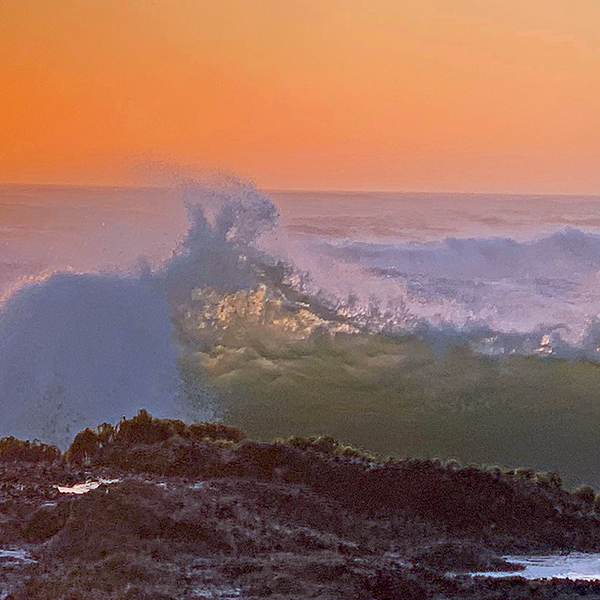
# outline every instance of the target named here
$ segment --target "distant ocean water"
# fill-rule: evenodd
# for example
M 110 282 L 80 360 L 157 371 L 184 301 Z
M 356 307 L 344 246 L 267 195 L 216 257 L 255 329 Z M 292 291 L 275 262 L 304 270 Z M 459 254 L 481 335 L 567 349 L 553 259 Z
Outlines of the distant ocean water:
M 163 260 L 175 247 L 176 237 L 183 234 L 187 226 L 184 210 L 180 201 L 167 191 L 158 189 L 88 188 L 64 186 L 4 185 L 0 187 L 0 289 L 4 291 L 19 278 L 33 276 L 49 271 L 69 269 L 79 272 L 134 268 L 141 256 L 153 262 Z
M 562 342 L 577 346 L 597 343 L 589 338 L 600 312 L 600 197 L 560 196 L 292 191 L 265 192 L 279 210 L 278 226 L 263 235 L 260 246 L 311 273 L 315 285 L 340 296 L 355 295 L 364 299 L 380 295 L 387 304 L 401 300 L 412 319 L 423 319 L 435 325 L 452 324 L 461 327 L 489 326 L 493 332 L 536 335 L 558 348 Z M 0 185 L 0 290 L 6 295 L 18 280 L 65 268 L 76 272 L 131 271 L 144 264 L 156 267 L 173 253 L 189 226 L 179 190 L 156 188 L 97 188 Z

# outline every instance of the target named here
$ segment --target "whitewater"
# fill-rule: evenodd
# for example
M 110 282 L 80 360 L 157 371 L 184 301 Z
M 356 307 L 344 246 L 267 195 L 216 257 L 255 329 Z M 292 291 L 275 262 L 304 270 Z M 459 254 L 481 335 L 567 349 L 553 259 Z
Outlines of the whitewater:
M 468 343 L 475 352 L 496 356 L 522 354 L 596 360 L 600 355 L 600 197 L 259 191 L 250 184 L 230 177 L 210 182 L 185 182 L 166 188 L 91 188 L 60 186 L 0 186 L 0 288 L 3 303 L 0 314 L 0 433 L 48 440 L 65 446 L 79 428 L 130 416 L 142 405 L 158 416 L 208 419 L 220 415 L 217 397 L 207 384 L 191 402 L 181 380 L 172 314 L 199 289 L 209 288 L 225 295 L 269 284 L 268 269 L 287 268 L 286 288 L 298 293 L 286 299 L 326 314 L 353 331 L 419 335 L 430 344 Z

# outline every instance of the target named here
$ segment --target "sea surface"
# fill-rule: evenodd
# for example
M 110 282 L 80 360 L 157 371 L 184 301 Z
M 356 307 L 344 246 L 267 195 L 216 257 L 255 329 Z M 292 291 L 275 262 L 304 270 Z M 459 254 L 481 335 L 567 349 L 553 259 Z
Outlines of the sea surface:
M 533 332 L 539 347 L 559 350 L 562 342 L 575 346 L 594 345 L 588 338 L 600 313 L 600 197 L 295 191 L 264 191 L 280 213 L 276 224 L 262 235 L 259 245 L 310 273 L 315 286 L 341 296 L 377 299 L 393 306 L 402 303 L 406 315 L 438 325 L 450 324 L 461 327 L 489 326 L 494 332 L 524 334 Z M 77 272 L 135 271 L 143 266 L 156 267 L 169 258 L 185 236 L 189 223 L 181 191 L 176 188 L 89 188 L 61 186 L 4 186 L 0 186 L 0 292 L 7 296 L 18 281 L 58 270 Z

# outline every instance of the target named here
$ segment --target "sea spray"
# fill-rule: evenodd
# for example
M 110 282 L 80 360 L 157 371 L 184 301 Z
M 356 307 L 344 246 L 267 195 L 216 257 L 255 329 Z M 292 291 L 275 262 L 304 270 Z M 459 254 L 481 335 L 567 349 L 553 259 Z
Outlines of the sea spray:
M 57 272 L 25 282 L 4 300 L 0 314 L 0 434 L 39 439 L 65 447 L 80 429 L 134 414 L 141 406 L 158 416 L 210 420 L 219 414 L 215 393 L 196 379 L 190 384 L 181 378 L 178 368 L 178 353 L 171 316 L 172 307 L 189 296 L 194 287 L 208 284 L 224 292 L 252 285 L 252 273 L 248 266 L 250 245 L 263 230 L 273 225 L 276 214 L 274 206 L 249 185 L 229 179 L 212 183 L 209 187 L 189 182 L 181 186 L 182 196 L 188 208 L 191 222 L 189 233 L 168 261 L 160 269 L 141 268 L 139 273 L 81 273 Z
M 178 412 L 177 400 L 179 384 L 175 349 L 171 341 L 172 329 L 167 306 L 150 279 L 130 276 L 57 273 L 40 283 L 24 287 L 6 301 L 0 317 L 0 387 L 2 391 L 0 423 L 1 433 L 39 439 L 65 446 L 81 428 L 131 415 L 142 406 L 158 415 L 168 416 Z
M 171 304 L 189 299 L 192 289 L 208 285 L 225 293 L 252 286 L 257 282 L 252 267 L 254 261 L 266 260 L 266 256 L 253 247 L 257 239 L 264 231 L 274 227 L 278 212 L 273 204 L 250 184 L 229 178 L 224 181 L 212 182 L 210 186 L 189 182 L 181 186 L 182 200 L 186 205 L 191 226 L 187 235 L 172 256 L 154 276 L 160 283 L 164 294 Z
M 369 282 L 393 281 L 402 295 L 412 323 L 418 321 L 440 327 L 472 328 L 474 323 L 488 328 L 501 336 L 519 334 L 528 340 L 521 351 L 529 353 L 531 335 L 536 336 L 537 347 L 543 335 L 550 335 L 556 343 L 552 347 L 558 352 L 571 352 L 567 347 L 577 348 L 590 358 L 596 358 L 595 349 L 597 345 L 591 334 L 598 328 L 594 321 L 600 312 L 600 295 L 597 290 L 600 270 L 600 235 L 567 228 L 546 236 L 523 242 L 508 238 L 451 238 L 429 243 L 388 243 L 318 240 L 311 241 L 325 261 L 345 264 L 364 273 L 363 288 Z

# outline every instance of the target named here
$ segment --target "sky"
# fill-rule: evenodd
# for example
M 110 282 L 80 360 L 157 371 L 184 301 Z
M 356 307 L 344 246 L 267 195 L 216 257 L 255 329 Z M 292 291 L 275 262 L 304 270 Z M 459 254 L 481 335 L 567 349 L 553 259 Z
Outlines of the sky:
M 141 184 L 147 164 L 160 163 L 232 171 L 269 189 L 447 191 L 600 194 L 600 2 L 596 0 L 3 0 L 0 6 L 0 183 Z

